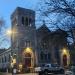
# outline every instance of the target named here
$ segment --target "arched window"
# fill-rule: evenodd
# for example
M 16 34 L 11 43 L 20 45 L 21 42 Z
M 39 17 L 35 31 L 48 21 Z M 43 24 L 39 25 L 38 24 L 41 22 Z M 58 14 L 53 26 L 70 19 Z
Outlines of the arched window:
M 5 57 L 5 62 L 7 62 L 6 55 Z
M 51 55 L 52 54 L 48 53 L 48 60 L 51 60 Z
M 31 41 L 27 40 L 26 42 L 25 40 L 25 46 L 27 47 L 31 47 Z
M 26 17 L 25 20 L 25 25 L 28 26 L 28 17 Z
M 10 62 L 11 57 L 9 53 L 8 60 Z
M 17 25 L 17 21 L 16 17 L 15 17 L 12 23 L 13 25 Z
M 2 63 L 4 63 L 3 56 L 2 58 Z
M 44 59 L 44 55 L 42 51 L 40 54 L 40 59 L 43 60 Z
M 32 24 L 32 21 L 30 17 L 29 19 L 29 26 L 33 25 Z
M 24 26 L 24 17 L 22 17 L 22 23 Z

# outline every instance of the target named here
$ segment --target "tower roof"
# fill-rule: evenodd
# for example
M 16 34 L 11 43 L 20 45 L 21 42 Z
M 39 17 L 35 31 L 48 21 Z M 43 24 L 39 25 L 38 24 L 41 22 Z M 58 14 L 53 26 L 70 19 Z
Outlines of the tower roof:
M 31 14 L 35 14 L 35 11 L 33 10 L 20 7 L 17 7 L 13 13 L 11 14 L 11 18 L 15 16 L 17 14 L 27 14 L 27 13 Z

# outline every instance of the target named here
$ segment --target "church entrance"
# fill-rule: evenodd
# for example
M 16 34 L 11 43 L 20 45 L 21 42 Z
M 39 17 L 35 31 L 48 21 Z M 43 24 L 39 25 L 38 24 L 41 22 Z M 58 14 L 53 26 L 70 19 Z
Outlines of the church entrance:
M 31 55 L 30 53 L 26 53 L 25 56 L 24 61 L 25 67 L 31 67 L 31 58 L 32 60 Z
M 67 55 L 64 54 L 63 57 L 63 65 L 66 66 L 67 66 L 67 60 L 68 62 L 67 57 Z
M 68 68 L 70 64 L 70 55 L 69 50 L 65 48 L 65 49 L 62 50 L 61 55 L 61 64 L 64 68 Z
M 26 72 L 31 72 L 33 70 L 34 64 L 34 56 L 33 52 L 31 48 L 26 48 L 23 53 L 23 67 Z

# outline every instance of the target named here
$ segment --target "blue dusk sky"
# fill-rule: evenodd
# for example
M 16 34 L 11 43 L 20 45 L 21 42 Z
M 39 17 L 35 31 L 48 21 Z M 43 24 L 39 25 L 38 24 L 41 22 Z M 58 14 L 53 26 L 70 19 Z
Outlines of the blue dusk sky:
M 7 25 L 10 26 L 11 24 L 11 22 L 10 17 L 12 13 L 16 8 L 17 7 L 23 7 L 29 9 L 33 9 L 34 11 L 36 7 L 39 0 L 1 0 L 0 3 L 0 17 L 3 17 L 5 20 Z
M 6 26 L 9 28 L 11 27 L 11 22 L 10 17 L 13 12 L 16 8 L 17 7 L 21 7 L 29 9 L 35 10 L 36 7 L 38 2 L 40 1 L 38 0 L 1 0 L 0 3 L 0 17 L 2 17 L 5 21 Z M 4 42 L 3 38 L 4 34 L 1 38 L 1 35 L 0 36 L 1 40 L 0 38 L 0 48 L 8 48 L 10 46 L 10 42 L 9 42 L 5 40 Z
M 0 1 L 0 18 L 2 17 L 5 20 L 5 23 L 7 28 L 10 28 L 11 27 L 11 20 L 10 20 L 10 17 L 13 12 L 17 7 L 23 7 L 23 8 L 32 9 L 32 10 L 37 10 L 37 8 L 39 7 L 39 1 L 41 1 L 41 0 L 2 0 Z M 4 35 L 3 36 L 0 35 L 0 48 L 9 48 L 12 45 L 10 44 L 9 40 L 5 40 L 3 38 Z M 56 21 L 56 18 L 57 17 L 56 14 L 55 15 L 53 15 L 52 14 L 50 15 L 50 19 L 48 19 L 50 23 L 50 19 L 51 19 L 51 21 L 53 21 L 53 22 Z M 38 24 L 38 22 L 36 24 L 37 27 L 41 26 L 41 24 Z M 40 17 L 45 20 L 46 19 L 47 20 L 47 18 Z M 55 25 L 52 27 L 52 25 L 48 25 L 51 26 L 53 29 Z M 68 1 L 73 1 L 73 0 L 68 0 Z M 39 23 L 41 22 L 40 18 L 39 18 L 40 22 Z M 4 37 L 7 38 L 7 36 Z M 43 1 L 43 0 L 42 0 Z M 37 16 L 37 15 L 36 15 Z

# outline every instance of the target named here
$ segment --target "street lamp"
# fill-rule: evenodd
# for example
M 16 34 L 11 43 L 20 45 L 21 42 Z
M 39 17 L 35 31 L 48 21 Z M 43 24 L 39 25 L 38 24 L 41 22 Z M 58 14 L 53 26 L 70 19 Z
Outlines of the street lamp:
M 22 70 L 22 68 L 23 66 L 21 62 L 19 65 L 19 72 L 23 71 Z
M 63 54 L 66 54 L 67 56 L 67 50 L 65 49 L 63 49 Z
M 13 29 L 12 31 L 12 29 L 8 29 L 6 32 L 6 33 L 8 36 L 12 36 L 12 35 L 17 33 L 17 31 Z
M 12 75 L 13 75 L 14 71 L 15 68 L 16 70 L 16 58 L 14 56 L 16 55 L 15 53 L 13 57 L 12 55 L 11 58 L 11 65 Z
M 16 54 L 14 54 L 12 49 L 12 45 L 11 45 L 11 54 L 12 56 L 11 56 L 11 62 L 10 63 L 11 64 L 12 75 L 13 75 L 14 71 L 18 67 L 16 66 Z M 10 29 L 6 31 L 6 35 L 10 36 L 11 39 L 12 40 L 12 36 L 16 33 L 15 31 Z M 11 43 L 11 44 L 13 44 Z
M 7 30 L 6 34 L 8 35 L 12 35 L 12 30 Z
M 11 57 L 11 67 L 13 68 L 16 63 L 16 58 L 12 56 Z
M 10 61 L 11 64 L 12 69 L 13 67 L 13 57 L 11 55 L 11 63 Z

